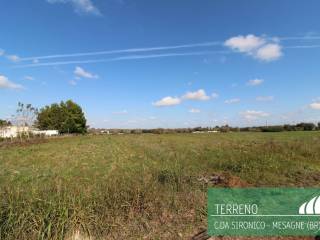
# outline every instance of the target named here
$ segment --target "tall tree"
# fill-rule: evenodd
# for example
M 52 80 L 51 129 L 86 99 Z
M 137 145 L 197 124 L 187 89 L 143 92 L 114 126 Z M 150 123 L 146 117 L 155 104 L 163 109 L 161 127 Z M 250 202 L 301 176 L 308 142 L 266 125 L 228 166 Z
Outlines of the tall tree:
M 32 126 L 34 123 L 38 113 L 38 109 L 34 107 L 30 104 L 26 104 L 19 102 L 18 105 L 16 112 L 15 120 L 17 125 L 20 126 Z
M 32 104 L 26 104 L 19 102 L 18 103 L 18 107 L 16 111 L 16 114 L 12 116 L 14 124 L 19 127 L 18 133 L 21 140 L 22 140 L 22 135 L 26 134 L 29 139 L 29 131 L 24 128 L 25 127 L 29 127 L 34 125 L 38 113 L 38 109 L 32 106 Z
M 38 115 L 37 122 L 37 126 L 41 129 L 45 130 L 54 129 L 59 130 L 60 133 L 83 133 L 87 132 L 86 119 L 83 112 L 81 107 L 77 104 L 71 100 L 64 102 L 63 101 L 59 104 L 55 103 L 45 107 L 41 109 Z

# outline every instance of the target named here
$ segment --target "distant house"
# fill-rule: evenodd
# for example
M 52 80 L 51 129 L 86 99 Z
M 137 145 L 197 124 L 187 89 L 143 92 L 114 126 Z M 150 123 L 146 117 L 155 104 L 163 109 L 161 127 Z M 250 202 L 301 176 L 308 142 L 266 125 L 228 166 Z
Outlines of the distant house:
M 23 134 L 29 132 L 30 130 L 28 126 L 5 126 L 7 127 L 0 128 L 0 137 L 5 138 L 14 138 L 18 136 L 19 134 Z
M 108 134 L 109 136 L 110 132 L 109 130 L 101 130 L 100 133 L 104 134 Z
M 220 131 L 216 130 L 209 130 L 208 133 L 218 133 Z
M 217 133 L 221 131 L 213 130 L 209 130 L 207 131 L 197 131 L 191 132 L 197 134 L 211 133 Z
M 57 130 L 32 130 L 31 132 L 36 135 L 52 136 L 56 136 L 59 135 L 59 131 Z
M 39 130 L 26 126 L 5 126 L 7 127 L 0 128 L 0 137 L 3 138 L 15 138 L 19 136 L 21 134 L 32 134 L 37 135 L 52 136 L 59 135 L 59 134 L 58 130 Z

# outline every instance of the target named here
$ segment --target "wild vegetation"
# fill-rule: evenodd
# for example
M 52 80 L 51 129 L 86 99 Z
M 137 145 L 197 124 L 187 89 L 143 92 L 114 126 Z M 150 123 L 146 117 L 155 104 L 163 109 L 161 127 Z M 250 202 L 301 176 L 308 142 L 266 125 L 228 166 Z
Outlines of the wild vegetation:
M 12 125 L 11 124 L 11 122 L 9 121 L 0 119 L 0 127 L 4 127 Z
M 171 133 L 181 133 L 204 132 L 212 131 L 221 132 L 273 132 L 296 131 L 320 131 L 320 122 L 316 124 L 312 123 L 300 122 L 302 123 L 295 124 L 289 125 L 291 124 L 277 125 L 266 126 L 246 127 L 234 127 L 227 125 L 211 127 L 205 127 L 183 128 L 171 128 L 167 129 L 163 128 L 149 129 L 97 129 L 93 128 L 89 129 L 89 133 L 104 133 L 108 131 L 111 133 L 141 134 L 142 133 L 164 134 Z
M 320 186 L 320 132 L 285 132 L 281 133 L 172 134 L 158 135 L 153 134 L 84 136 L 52 139 L 43 143 L 0 148 L 0 239 L 72 239 L 71 236 L 90 236 L 94 239 L 186 239 L 206 225 L 206 192 L 208 186 L 217 187 L 216 182 L 210 182 L 211 175 L 221 175 L 230 180 L 225 186 Z
M 83 112 L 81 107 L 77 104 L 71 100 L 65 102 L 61 101 L 60 104 L 55 103 L 40 109 L 39 113 L 37 115 L 35 124 L 39 129 L 44 130 L 49 130 L 53 129 L 57 130 L 61 133 L 83 133 L 87 132 L 86 119 Z

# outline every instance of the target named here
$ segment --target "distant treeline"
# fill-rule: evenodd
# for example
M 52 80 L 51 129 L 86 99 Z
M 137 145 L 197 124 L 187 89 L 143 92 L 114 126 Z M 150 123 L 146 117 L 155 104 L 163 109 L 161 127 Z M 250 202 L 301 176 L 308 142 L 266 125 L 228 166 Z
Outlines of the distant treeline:
M 302 122 L 294 125 L 287 124 L 283 125 L 266 126 L 252 127 L 240 128 L 240 131 L 249 131 L 268 132 L 274 132 L 293 131 L 311 131 L 320 130 L 320 121 L 317 125 L 313 123 L 306 123 Z
M 9 121 L 0 119 L 0 127 L 12 126 L 11 125 L 13 124 Z
M 93 128 L 89 129 L 89 133 L 102 134 L 135 134 L 150 133 L 155 134 L 178 133 L 190 133 L 213 132 L 272 132 L 295 131 L 311 131 L 320 130 L 320 121 L 317 125 L 313 123 L 302 123 L 297 124 L 293 125 L 288 124 L 282 125 L 265 126 L 245 127 L 232 127 L 228 125 L 211 127 L 205 127 L 185 128 L 181 128 L 169 129 L 165 128 L 147 129 L 97 129 Z

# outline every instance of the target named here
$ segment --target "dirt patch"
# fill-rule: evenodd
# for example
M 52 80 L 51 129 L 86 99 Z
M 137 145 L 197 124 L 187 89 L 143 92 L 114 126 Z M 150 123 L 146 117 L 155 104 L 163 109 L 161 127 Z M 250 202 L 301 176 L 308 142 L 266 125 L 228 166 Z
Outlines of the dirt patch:
M 248 187 L 252 187 L 252 185 L 250 184 L 238 177 L 230 174 L 231 173 L 215 173 L 209 176 L 203 176 L 199 178 L 198 177 L 198 181 L 203 182 L 203 183 L 208 185 L 208 187 L 220 187 L 233 188 Z
M 89 237 L 84 234 L 83 234 L 78 230 L 71 233 L 72 234 L 67 234 L 67 238 L 66 236 L 65 240 L 94 240 L 93 238 Z

